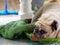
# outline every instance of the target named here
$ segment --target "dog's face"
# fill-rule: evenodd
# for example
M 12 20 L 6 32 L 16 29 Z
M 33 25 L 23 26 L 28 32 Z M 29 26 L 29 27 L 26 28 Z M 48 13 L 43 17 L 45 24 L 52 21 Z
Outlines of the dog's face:
M 33 33 L 35 36 L 35 37 L 39 39 L 40 38 L 48 38 L 50 35 L 51 34 L 55 31 L 57 30 L 57 28 L 58 24 L 56 20 L 48 18 L 47 16 L 45 17 L 41 16 L 43 17 L 38 18 L 40 19 L 35 23 L 35 28 L 33 32 Z

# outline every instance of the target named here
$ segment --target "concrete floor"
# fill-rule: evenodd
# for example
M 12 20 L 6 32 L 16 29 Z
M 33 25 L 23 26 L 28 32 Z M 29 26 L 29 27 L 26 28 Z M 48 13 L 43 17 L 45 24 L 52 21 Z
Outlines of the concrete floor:
M 20 19 L 19 15 L 2 15 L 4 16 L 0 16 L 0 25 L 4 25 L 12 21 L 20 20 Z
M 17 41 L 9 40 L 1 38 L 0 39 L 0 45 L 27 45 L 25 42 L 21 42 Z
M 43 43 L 45 44 L 34 42 L 36 43 L 32 42 L 23 42 L 14 40 L 10 40 L 6 39 L 0 37 L 0 45 L 60 45 L 60 43 L 59 43 L 47 44 Z

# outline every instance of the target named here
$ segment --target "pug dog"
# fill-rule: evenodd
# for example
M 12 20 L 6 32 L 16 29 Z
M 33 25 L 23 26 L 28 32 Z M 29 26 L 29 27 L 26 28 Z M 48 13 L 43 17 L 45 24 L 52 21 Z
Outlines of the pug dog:
M 46 38 L 60 38 L 60 0 L 45 0 L 44 4 L 43 4 L 42 8 L 38 9 L 40 10 L 35 14 L 35 16 L 32 21 L 35 22 L 33 21 L 37 22 L 35 24 L 35 28 L 32 34 L 31 35 L 31 40 L 34 41 L 38 41 L 39 39 Z

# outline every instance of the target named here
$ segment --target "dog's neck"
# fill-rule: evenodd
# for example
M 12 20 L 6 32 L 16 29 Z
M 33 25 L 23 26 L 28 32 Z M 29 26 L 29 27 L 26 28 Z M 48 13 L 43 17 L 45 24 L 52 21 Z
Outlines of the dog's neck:
M 56 14 L 60 14 L 60 3 L 51 3 L 46 6 L 45 7 L 43 11 L 43 14 Z M 47 13 L 47 12 L 48 12 L 49 13 Z

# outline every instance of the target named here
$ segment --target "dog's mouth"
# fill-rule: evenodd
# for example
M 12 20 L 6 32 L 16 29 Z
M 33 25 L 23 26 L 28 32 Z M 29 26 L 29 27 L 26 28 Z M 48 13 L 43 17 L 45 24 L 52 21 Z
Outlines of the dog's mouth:
M 42 38 L 44 38 L 44 34 L 48 33 L 46 32 L 41 28 L 35 27 L 35 28 L 32 34 L 31 33 L 31 37 L 32 41 L 36 41 Z

